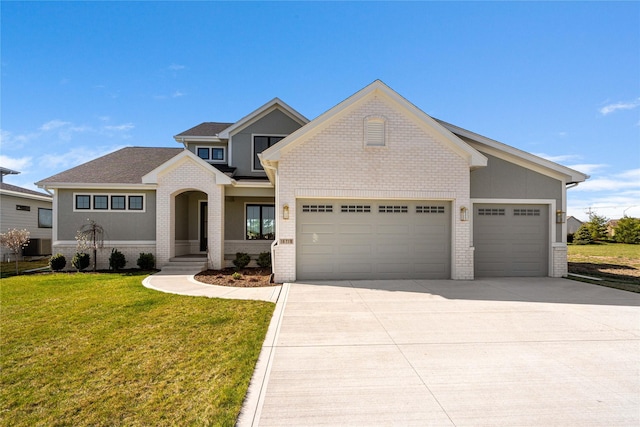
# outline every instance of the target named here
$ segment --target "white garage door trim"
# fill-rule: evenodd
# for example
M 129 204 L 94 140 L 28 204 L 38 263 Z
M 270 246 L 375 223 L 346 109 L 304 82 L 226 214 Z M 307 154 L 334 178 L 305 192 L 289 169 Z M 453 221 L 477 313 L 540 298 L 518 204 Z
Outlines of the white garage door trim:
M 346 279 L 432 278 L 450 278 L 452 269 L 452 200 L 430 200 L 297 198 L 296 206 L 296 277 L 301 280 L 314 279 Z M 441 206 L 443 211 L 427 212 L 419 208 L 425 206 Z M 353 236 L 346 247 L 341 238 L 349 235 Z M 323 238 L 326 244 L 316 246 L 315 238 Z M 354 258 L 348 262 L 341 262 L 349 253 Z M 357 252 L 349 251 L 350 247 L 361 247 Z M 327 205 L 332 205 L 332 212 L 326 212 Z M 424 233 L 425 239 L 419 240 L 420 233 Z M 390 240 L 390 236 L 397 236 L 397 241 Z M 363 257 L 360 253 L 368 253 L 372 255 Z M 310 209 L 303 213 L 303 206 Z M 317 251 L 318 259 L 312 258 Z M 421 262 L 423 254 L 426 262 Z M 379 243 L 388 241 L 389 245 Z M 321 231 L 315 232 L 314 227 Z M 326 263 L 320 261 L 323 257 Z M 406 240 L 407 246 L 402 245 Z
M 475 211 L 475 205 L 480 204 L 493 204 L 522 205 L 548 205 L 548 246 L 547 253 L 548 265 L 547 267 L 548 275 L 551 275 L 553 268 L 553 248 L 555 240 L 555 236 L 556 224 L 555 220 L 556 206 L 557 204 L 555 199 L 502 199 L 480 198 L 471 198 L 472 213 L 471 218 L 473 219 Z M 472 246 L 475 247 L 474 236 L 474 225 L 472 220 L 470 233 L 472 241 Z M 567 209 L 563 207 L 563 212 Z

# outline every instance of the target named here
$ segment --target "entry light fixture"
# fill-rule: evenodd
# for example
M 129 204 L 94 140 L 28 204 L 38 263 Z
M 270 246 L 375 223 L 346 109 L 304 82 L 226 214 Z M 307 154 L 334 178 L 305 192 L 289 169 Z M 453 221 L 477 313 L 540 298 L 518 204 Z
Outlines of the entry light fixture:
M 289 206 L 290 205 L 286 204 L 283 207 L 283 218 L 284 220 L 288 220 L 289 218 Z
M 464 206 L 460 208 L 460 220 L 463 221 L 468 221 L 469 219 L 469 215 L 468 208 Z
M 559 224 L 565 223 L 566 219 L 566 214 L 565 212 L 561 210 L 557 210 L 556 213 L 556 223 Z

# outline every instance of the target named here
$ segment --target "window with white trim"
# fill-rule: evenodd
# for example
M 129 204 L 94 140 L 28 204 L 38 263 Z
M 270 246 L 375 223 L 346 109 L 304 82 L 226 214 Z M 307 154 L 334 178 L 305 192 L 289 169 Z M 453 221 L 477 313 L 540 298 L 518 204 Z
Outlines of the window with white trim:
M 226 147 L 220 146 L 215 146 L 213 147 L 196 147 L 196 154 L 202 159 L 211 163 L 226 163 Z
M 77 211 L 108 212 L 112 211 L 121 212 L 125 211 L 145 212 L 145 200 L 146 198 L 144 194 L 111 194 L 103 193 L 99 194 L 83 193 L 74 194 L 74 203 L 73 210 Z

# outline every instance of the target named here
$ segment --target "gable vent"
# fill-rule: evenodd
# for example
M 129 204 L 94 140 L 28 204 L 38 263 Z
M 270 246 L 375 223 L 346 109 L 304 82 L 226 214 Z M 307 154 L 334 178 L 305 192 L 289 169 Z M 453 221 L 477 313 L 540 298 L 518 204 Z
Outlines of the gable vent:
M 386 145 L 385 136 L 385 119 L 382 117 L 367 117 L 365 120 L 365 145 L 375 147 L 383 147 Z

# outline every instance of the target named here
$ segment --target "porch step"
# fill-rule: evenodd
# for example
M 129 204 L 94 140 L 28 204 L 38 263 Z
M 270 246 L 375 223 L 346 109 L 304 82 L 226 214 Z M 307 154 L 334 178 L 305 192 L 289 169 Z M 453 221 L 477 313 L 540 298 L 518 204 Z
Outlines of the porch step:
M 186 257 L 182 256 L 180 257 L 171 258 L 168 263 L 161 268 L 161 274 L 184 275 L 193 275 L 205 270 L 208 268 L 206 257 Z

